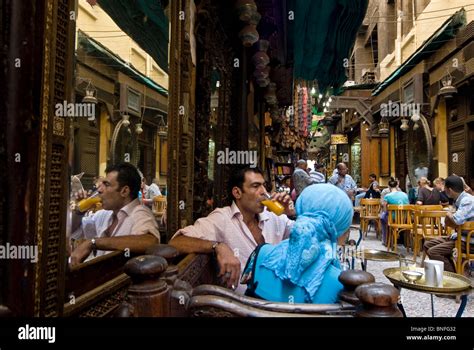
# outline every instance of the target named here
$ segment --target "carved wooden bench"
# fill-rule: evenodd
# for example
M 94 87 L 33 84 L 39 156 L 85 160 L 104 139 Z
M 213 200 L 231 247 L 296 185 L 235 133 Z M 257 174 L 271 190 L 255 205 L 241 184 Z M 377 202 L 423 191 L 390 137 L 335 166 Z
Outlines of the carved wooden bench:
M 340 280 L 345 289 L 340 293 L 340 302 L 335 304 L 297 304 L 273 302 L 240 295 L 216 284 L 215 264 L 211 256 L 202 254 L 189 254 L 179 261 L 178 253 L 173 247 L 166 245 L 157 245 L 148 250 L 148 254 L 131 259 L 125 264 L 125 273 L 131 278 L 132 282 L 128 290 L 127 302 L 123 303 L 115 315 L 121 317 L 174 317 L 178 316 L 233 317 L 247 316 L 254 317 L 350 317 L 354 316 L 365 317 L 402 317 L 396 305 L 399 295 L 398 290 L 388 284 L 374 283 L 375 279 L 371 274 L 363 271 L 348 270 L 341 273 Z

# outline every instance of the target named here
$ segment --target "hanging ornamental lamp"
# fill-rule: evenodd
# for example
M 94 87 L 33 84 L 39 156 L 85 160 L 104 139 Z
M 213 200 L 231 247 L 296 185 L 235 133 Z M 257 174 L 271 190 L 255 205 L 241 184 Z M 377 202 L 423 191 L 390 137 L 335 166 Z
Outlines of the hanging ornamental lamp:
M 164 121 L 163 115 L 158 115 L 158 130 L 157 132 L 160 137 L 166 137 L 167 135 L 168 127 L 167 125 Z
M 268 86 L 267 90 L 265 93 L 264 97 L 267 103 L 271 105 L 274 104 L 276 104 L 278 101 L 276 95 L 276 84 L 274 83 L 270 83 Z
M 266 52 L 268 49 L 269 45 L 269 41 L 265 40 L 259 40 L 257 46 L 258 44 L 258 52 L 253 55 L 252 60 L 257 69 L 263 69 L 270 63 L 270 59 Z
M 257 6 L 254 0 L 237 0 L 236 3 L 235 8 L 237 15 L 239 19 L 240 20 L 244 22 L 249 22 L 254 15 L 257 10 Z
M 442 96 L 446 99 L 454 97 L 453 96 L 453 94 L 457 93 L 457 88 L 453 86 L 452 85 L 452 77 L 448 70 L 447 76 L 446 76 L 442 79 L 442 83 L 443 87 L 439 90 L 438 95 Z
M 245 47 L 249 47 L 251 46 L 259 40 L 259 34 L 257 30 L 256 29 L 256 25 L 252 24 L 247 24 L 239 33 L 239 38 L 241 39 L 242 43 Z
M 139 135 L 142 133 L 143 133 L 142 123 L 137 123 L 135 129 L 135 133 Z
M 130 121 L 129 120 L 130 116 L 127 114 L 123 114 L 122 117 L 122 124 L 124 127 L 128 127 L 130 125 Z
M 401 130 L 403 131 L 407 131 L 409 129 L 408 120 L 409 119 L 402 119 L 401 122 L 402 123 L 400 127 Z
M 386 117 L 382 117 L 382 118 L 378 126 L 379 128 L 379 134 L 383 135 L 387 135 L 389 132 L 389 125 L 388 121 Z
M 97 90 L 92 83 L 90 79 L 87 79 L 88 84 L 87 85 L 85 89 L 85 96 L 82 100 L 83 103 L 88 103 L 97 104 L 98 102 L 96 95 L 97 97 Z

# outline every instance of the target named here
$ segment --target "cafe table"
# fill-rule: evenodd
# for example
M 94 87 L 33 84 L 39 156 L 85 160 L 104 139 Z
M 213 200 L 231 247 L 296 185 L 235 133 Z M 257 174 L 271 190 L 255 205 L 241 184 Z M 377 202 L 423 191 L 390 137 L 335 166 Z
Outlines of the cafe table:
M 367 261 L 369 260 L 373 261 L 386 262 L 390 262 L 399 261 L 400 257 L 400 254 L 383 250 L 371 249 L 364 249 L 356 251 L 356 257 L 361 260 L 361 266 L 364 271 L 368 270 L 367 269 Z
M 442 296 L 450 296 L 460 298 L 461 302 L 455 317 L 461 317 L 466 306 L 468 297 L 472 292 L 473 288 L 470 279 L 462 275 L 446 271 L 443 272 L 443 286 L 441 287 L 430 286 L 426 284 L 423 268 L 416 268 L 413 270 L 423 273 L 422 277 L 416 282 L 408 282 L 401 273 L 400 267 L 396 268 L 388 268 L 383 271 L 384 274 L 396 288 L 400 290 L 403 288 L 417 292 L 430 294 L 431 300 L 431 304 L 432 318 L 435 315 L 433 295 Z M 406 315 L 402 304 L 400 301 L 399 307 L 405 317 Z

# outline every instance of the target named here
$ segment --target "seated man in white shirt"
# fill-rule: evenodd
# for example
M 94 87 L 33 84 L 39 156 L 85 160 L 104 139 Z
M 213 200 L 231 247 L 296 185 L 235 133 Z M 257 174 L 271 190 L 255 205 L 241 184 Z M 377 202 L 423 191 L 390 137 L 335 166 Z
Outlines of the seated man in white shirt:
M 350 198 L 353 199 L 357 188 L 356 184 L 351 176 L 347 174 L 348 170 L 347 166 L 343 163 L 339 163 L 337 166 L 338 173 L 330 178 L 328 182 L 338 187 L 347 193 Z
M 264 186 L 265 182 L 262 171 L 257 168 L 243 167 L 232 173 L 229 186 L 233 200 L 233 205 L 215 209 L 208 217 L 198 219 L 195 224 L 178 230 L 169 243 L 183 253 L 215 253 L 219 267 L 219 275 L 228 288 L 236 289 L 238 293 L 243 294 L 246 289 L 245 285 L 239 285 L 239 278 L 249 256 L 259 244 L 267 243 L 276 244 L 289 237 L 290 229 L 293 223 L 286 215 L 293 216 L 295 212 L 293 204 L 290 198 L 285 192 L 273 194 L 272 198 L 280 202 L 285 208 L 285 214 L 278 216 L 268 210 L 261 202 L 265 199 L 264 195 L 267 191 Z
M 151 185 L 147 187 L 147 191 L 143 199 L 142 200 L 144 204 L 151 208 L 153 204 L 153 198 L 156 196 L 161 196 L 161 192 L 158 185 L 158 178 L 154 178 Z
M 82 213 L 77 211 L 72 214 L 72 237 L 88 237 L 85 241 L 78 245 L 71 254 L 71 266 L 82 263 L 91 253 L 100 255 L 112 250 L 127 250 L 134 253 L 144 253 L 149 246 L 159 243 L 160 236 L 155 218 L 150 209 L 140 205 L 138 198 L 141 181 L 139 173 L 134 166 L 127 162 L 106 168 L 106 177 L 98 188 L 99 195 L 102 201 L 102 210 L 98 211 L 89 217 L 82 217 Z M 83 198 L 84 194 L 77 194 L 77 199 Z

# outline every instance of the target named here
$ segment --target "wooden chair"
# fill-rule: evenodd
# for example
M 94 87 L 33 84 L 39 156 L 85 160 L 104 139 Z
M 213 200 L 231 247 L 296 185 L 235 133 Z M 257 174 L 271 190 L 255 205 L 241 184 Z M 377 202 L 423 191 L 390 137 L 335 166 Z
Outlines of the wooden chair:
M 420 250 L 423 250 L 421 245 L 423 240 L 427 240 L 435 238 L 446 237 L 446 231 L 442 221 L 442 219 L 447 216 L 447 212 L 443 210 L 415 210 L 414 213 L 413 241 L 414 241 L 414 258 L 416 259 Z M 422 267 L 427 252 L 423 251 L 421 262 Z
M 153 199 L 153 206 L 152 208 L 154 215 L 160 219 L 161 219 L 166 209 L 167 201 L 167 200 L 166 196 L 161 195 L 159 196 L 155 196 Z
M 458 227 L 457 230 L 456 251 L 457 249 L 456 268 L 456 273 L 463 274 L 465 265 L 474 260 L 474 253 L 471 253 L 471 242 L 470 244 L 471 239 L 474 235 L 474 222 L 466 222 L 466 223 Z M 462 247 L 461 232 L 467 231 L 466 244 L 466 249 L 462 251 Z
M 439 211 L 444 210 L 443 206 L 441 204 L 439 205 L 415 205 L 415 211 L 420 210 L 424 210 Z M 449 227 L 445 227 L 445 234 L 447 235 L 451 234 L 454 230 L 453 228 Z
M 380 199 L 367 199 L 363 198 L 365 199 L 361 199 L 360 206 L 360 227 L 363 239 L 365 239 L 368 230 L 369 222 L 373 220 L 376 224 L 375 231 L 376 229 L 376 237 L 378 238 L 381 231 L 381 223 L 379 214 L 381 209 L 381 203 Z
M 397 242 L 399 233 L 405 231 L 409 231 L 410 234 L 413 229 L 413 215 L 414 205 L 387 205 L 388 219 L 388 227 L 387 250 L 391 249 L 393 243 L 393 249 L 395 253 L 397 250 Z M 408 237 L 412 237 L 409 234 Z
M 415 206 L 415 210 L 426 210 L 424 211 L 431 210 L 443 210 L 443 206 L 441 205 L 413 205 Z

